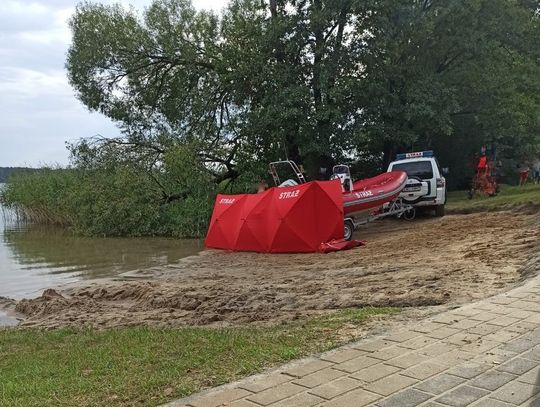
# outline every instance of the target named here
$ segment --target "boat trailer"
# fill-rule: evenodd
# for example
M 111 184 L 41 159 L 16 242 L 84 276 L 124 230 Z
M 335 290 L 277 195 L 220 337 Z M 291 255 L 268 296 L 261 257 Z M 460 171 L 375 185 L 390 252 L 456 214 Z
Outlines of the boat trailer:
M 404 202 L 403 198 L 398 198 L 386 204 L 379 210 L 371 212 L 368 216 L 358 220 L 354 217 L 344 217 L 344 239 L 348 240 L 352 239 L 353 232 L 361 226 L 385 217 L 394 216 L 399 219 L 404 219 L 408 221 L 414 220 L 416 215 L 415 207 Z

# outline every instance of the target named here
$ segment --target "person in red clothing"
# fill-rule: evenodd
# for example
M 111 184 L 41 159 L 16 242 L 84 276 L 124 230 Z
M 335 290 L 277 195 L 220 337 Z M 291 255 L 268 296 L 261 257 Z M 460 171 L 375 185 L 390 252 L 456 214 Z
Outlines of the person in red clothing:
M 486 175 L 488 168 L 488 162 L 485 153 L 482 153 L 477 166 L 477 173 L 479 176 L 484 175 Z
M 519 177 L 519 185 L 522 186 L 526 184 L 529 174 L 530 169 L 527 163 L 523 163 L 518 167 Z

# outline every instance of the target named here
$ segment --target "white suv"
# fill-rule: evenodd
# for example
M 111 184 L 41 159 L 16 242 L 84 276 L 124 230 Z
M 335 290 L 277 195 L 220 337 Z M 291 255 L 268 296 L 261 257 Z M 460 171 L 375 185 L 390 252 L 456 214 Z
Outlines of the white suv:
M 405 171 L 408 175 L 408 181 L 400 196 L 406 203 L 418 207 L 433 207 L 437 216 L 444 216 L 445 212 L 445 205 L 447 200 L 446 181 L 443 175 L 437 160 L 434 156 L 433 151 L 424 151 L 396 155 L 396 160 L 389 164 L 388 171 Z

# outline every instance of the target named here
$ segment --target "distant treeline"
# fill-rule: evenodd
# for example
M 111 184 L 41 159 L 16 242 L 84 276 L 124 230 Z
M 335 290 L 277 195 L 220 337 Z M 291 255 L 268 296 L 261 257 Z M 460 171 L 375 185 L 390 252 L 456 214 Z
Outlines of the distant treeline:
M 0 167 L 0 183 L 4 183 L 8 181 L 10 176 L 15 172 L 19 173 L 23 172 L 27 173 L 35 171 L 35 169 L 24 167 Z

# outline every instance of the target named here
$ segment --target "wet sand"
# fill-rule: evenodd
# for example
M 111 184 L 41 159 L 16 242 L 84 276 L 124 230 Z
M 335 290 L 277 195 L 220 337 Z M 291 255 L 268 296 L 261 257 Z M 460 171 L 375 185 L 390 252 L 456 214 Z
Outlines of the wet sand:
M 46 290 L 41 297 L 16 301 L 13 309 L 26 317 L 21 325 L 43 327 L 82 326 L 105 327 L 135 325 L 170 326 L 200 325 L 205 326 L 226 326 L 251 323 L 271 323 L 327 313 L 340 308 L 375 306 L 418 307 L 444 304 L 451 306 L 473 301 L 505 290 L 540 270 L 538 258 L 540 217 L 536 214 L 510 211 L 447 216 L 443 218 L 427 217 L 410 222 L 393 219 L 379 221 L 361 228 L 354 237 L 367 240 L 367 246 L 348 251 L 326 254 L 279 255 L 209 251 L 183 259 L 175 264 L 124 274 L 124 278 L 97 280 L 89 284 L 67 287 L 60 290 Z
M 17 325 L 18 321 L 17 316 L 15 312 L 16 301 L 14 300 L 3 297 L 0 297 L 0 327 L 13 326 Z

